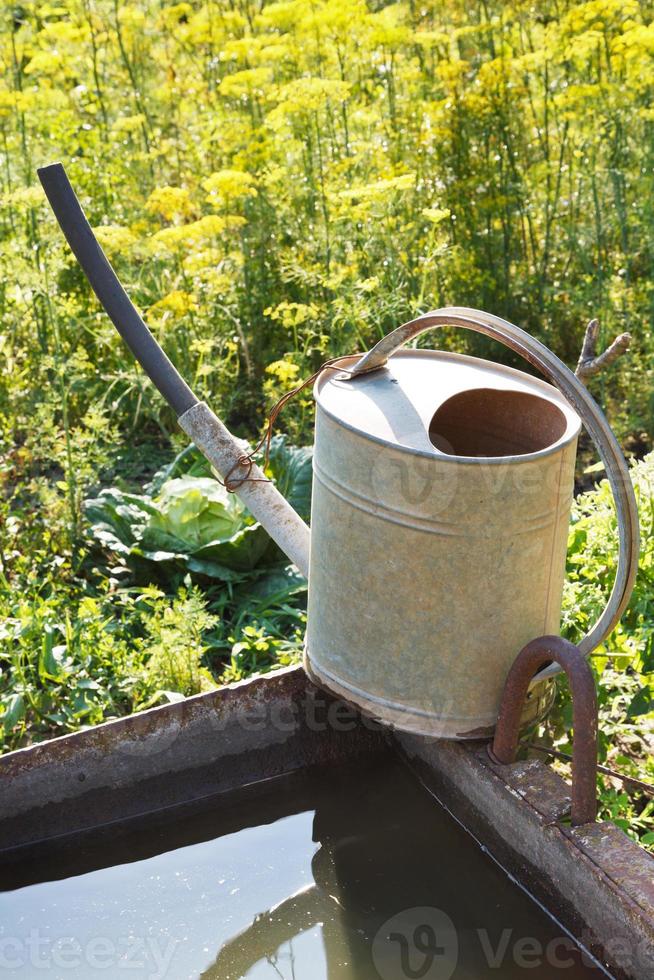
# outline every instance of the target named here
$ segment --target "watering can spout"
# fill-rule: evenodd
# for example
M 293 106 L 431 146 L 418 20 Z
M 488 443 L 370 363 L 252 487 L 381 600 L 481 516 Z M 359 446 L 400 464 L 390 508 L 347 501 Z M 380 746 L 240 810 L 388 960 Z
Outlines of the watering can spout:
M 176 413 L 180 425 L 223 478 L 230 476 L 238 483 L 240 461 L 243 455 L 243 449 L 209 407 L 199 400 L 177 371 L 151 333 L 127 295 L 92 231 L 62 165 L 58 163 L 38 169 L 38 175 L 46 195 L 66 239 L 104 309 L 135 356 L 160 392 Z M 238 494 L 250 511 L 304 576 L 308 578 L 310 529 L 259 468 L 253 465 L 245 480 L 238 485 Z

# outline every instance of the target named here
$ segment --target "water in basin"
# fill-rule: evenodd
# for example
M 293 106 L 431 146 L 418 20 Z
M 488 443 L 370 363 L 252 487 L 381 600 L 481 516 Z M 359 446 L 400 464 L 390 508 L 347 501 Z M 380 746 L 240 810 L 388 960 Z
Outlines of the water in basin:
M 506 876 L 399 762 L 385 758 L 369 763 L 274 780 L 257 789 L 197 804 L 145 825 L 110 828 L 48 851 L 48 859 L 26 860 L 3 872 L 0 900 L 0 972 L 4 978 L 116 978 L 254 980 L 510 980 L 518 978 L 578 980 L 607 976 L 583 956 L 559 925 Z

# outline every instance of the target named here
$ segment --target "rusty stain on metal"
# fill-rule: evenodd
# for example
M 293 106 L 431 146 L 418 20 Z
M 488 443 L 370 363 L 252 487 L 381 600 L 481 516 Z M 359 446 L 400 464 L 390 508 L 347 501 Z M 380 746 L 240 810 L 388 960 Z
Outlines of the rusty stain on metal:
M 532 684 L 529 689 L 521 712 L 520 727 L 522 729 L 536 724 L 546 717 L 552 706 L 556 696 L 556 684 L 553 677 Z M 495 725 L 483 726 L 473 730 L 457 733 L 457 739 L 466 740 L 487 740 L 493 737 L 495 730 Z
M 654 857 L 645 851 L 635 852 L 633 842 L 613 823 L 599 823 L 571 830 L 570 835 L 576 847 L 581 851 L 619 888 L 628 887 L 636 903 L 654 924 Z
M 512 764 L 517 751 L 522 706 L 534 674 L 550 661 L 555 661 L 567 674 L 571 687 L 573 712 L 574 742 L 573 746 L 571 823 L 576 826 L 594 822 L 597 810 L 596 789 L 597 745 L 597 698 L 594 679 L 590 666 L 578 647 L 558 636 L 543 636 L 532 641 L 523 648 L 510 670 L 504 688 L 494 740 L 489 751 L 492 760 L 503 765 Z
M 569 815 L 571 802 L 570 787 L 559 774 L 538 759 L 530 759 L 516 762 L 508 766 L 493 764 L 493 768 L 511 791 L 515 793 L 541 815 L 544 826 L 562 820 Z M 482 764 L 488 764 L 490 753 L 487 745 L 479 749 L 477 757 Z

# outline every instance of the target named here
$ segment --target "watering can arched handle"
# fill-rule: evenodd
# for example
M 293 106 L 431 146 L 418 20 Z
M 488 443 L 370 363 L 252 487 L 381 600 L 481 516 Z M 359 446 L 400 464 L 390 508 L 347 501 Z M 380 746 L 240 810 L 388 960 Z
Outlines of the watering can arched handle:
M 577 646 L 584 655 L 588 655 L 604 640 L 618 622 L 629 601 L 637 570 L 639 546 L 639 531 L 637 505 L 628 467 L 619 445 L 603 413 L 584 385 L 565 364 L 544 345 L 520 328 L 497 316 L 471 308 L 449 307 L 429 312 L 400 326 L 382 339 L 349 370 L 352 377 L 378 369 L 385 365 L 389 357 L 406 343 L 425 331 L 442 326 L 456 326 L 484 334 L 502 343 L 522 356 L 557 387 L 577 412 L 593 441 L 605 466 L 615 500 L 619 533 L 619 553 L 616 577 L 610 597 L 602 614 Z M 559 665 L 554 664 L 537 674 L 539 680 L 560 670 Z

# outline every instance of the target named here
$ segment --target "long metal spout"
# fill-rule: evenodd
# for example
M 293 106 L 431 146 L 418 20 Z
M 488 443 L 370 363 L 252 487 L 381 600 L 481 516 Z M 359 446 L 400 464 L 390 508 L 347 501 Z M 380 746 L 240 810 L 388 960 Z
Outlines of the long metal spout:
M 223 424 L 204 402 L 200 402 L 163 351 L 131 302 L 98 242 L 89 224 L 62 165 L 58 163 L 37 170 L 46 195 L 66 239 L 104 309 L 139 362 L 177 416 L 181 426 L 223 478 L 234 469 L 244 452 Z M 308 577 L 310 529 L 256 465 L 249 475 L 250 479 L 239 487 L 238 494 L 253 515 L 304 575 Z M 237 468 L 231 476 L 239 476 Z

